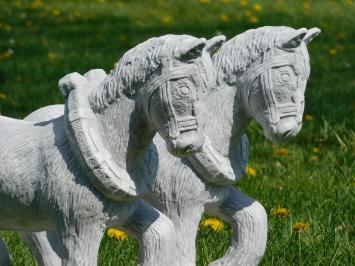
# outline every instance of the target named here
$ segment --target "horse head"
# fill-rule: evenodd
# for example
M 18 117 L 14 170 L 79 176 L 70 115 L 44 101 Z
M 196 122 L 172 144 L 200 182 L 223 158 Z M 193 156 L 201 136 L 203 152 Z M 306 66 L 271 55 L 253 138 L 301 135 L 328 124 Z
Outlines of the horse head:
M 161 69 L 157 74 L 153 75 L 140 91 L 143 108 L 148 119 L 153 125 L 166 142 L 167 148 L 172 155 L 180 157 L 193 154 L 201 149 L 205 139 L 201 129 L 201 121 L 199 121 L 199 108 L 204 94 L 212 88 L 215 83 L 214 77 L 209 75 L 214 69 L 210 55 L 205 53 L 206 39 L 186 38 L 173 51 L 168 57 L 163 58 Z
M 309 59 L 307 44 L 321 32 L 317 27 L 309 30 L 302 28 L 297 30 L 287 27 L 263 27 L 254 30 L 250 30 L 237 36 L 222 46 L 216 59 L 217 65 L 222 63 L 223 55 L 228 54 L 230 61 L 223 64 L 220 78 L 224 79 L 227 84 L 236 86 L 239 91 L 240 103 L 241 108 L 246 116 L 254 118 L 262 127 L 266 137 L 273 142 L 277 142 L 296 136 L 301 129 L 304 106 L 304 95 L 310 72 Z
M 208 84 L 204 83 L 199 72 L 199 66 L 195 63 L 202 55 L 202 50 L 205 45 L 206 39 L 195 39 L 184 43 L 176 49 L 170 58 L 164 58 L 160 72 L 149 79 L 141 91 L 142 93 L 141 100 L 147 117 L 166 142 L 169 152 L 176 156 L 185 156 L 197 151 L 201 148 L 204 142 L 204 137 L 200 130 L 196 110 L 199 92 L 206 90 Z
M 296 30 L 292 30 L 281 37 L 274 48 L 264 53 L 257 63 L 249 68 L 245 74 L 244 87 L 247 91 L 244 95 L 246 96 L 247 106 L 249 106 L 250 114 L 262 125 L 265 136 L 270 140 L 276 142 L 296 136 L 299 132 L 301 128 L 304 108 L 304 95 L 308 78 L 310 73 L 309 58 L 306 45 L 311 39 L 320 33 L 320 30 L 316 29 L 307 30 L 303 28 Z

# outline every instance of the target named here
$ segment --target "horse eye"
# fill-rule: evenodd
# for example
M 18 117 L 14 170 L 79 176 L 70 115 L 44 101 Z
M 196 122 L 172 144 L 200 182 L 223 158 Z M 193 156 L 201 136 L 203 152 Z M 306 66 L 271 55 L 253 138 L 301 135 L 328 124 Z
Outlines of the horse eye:
M 281 74 L 281 79 L 283 82 L 287 82 L 290 81 L 291 77 L 289 73 L 288 72 L 284 72 L 282 73 Z
M 180 86 L 182 87 L 178 87 L 178 91 L 181 95 L 185 96 L 189 95 L 190 91 L 190 89 L 186 86 Z

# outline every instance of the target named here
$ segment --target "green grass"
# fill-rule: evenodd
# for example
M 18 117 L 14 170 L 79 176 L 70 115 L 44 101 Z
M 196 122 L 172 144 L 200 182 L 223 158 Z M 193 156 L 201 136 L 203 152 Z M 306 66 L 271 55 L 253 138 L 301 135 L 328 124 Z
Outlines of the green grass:
M 258 125 L 253 123 L 248 130 L 250 142 L 250 165 L 257 170 L 256 176 L 246 176 L 238 185 L 241 189 L 257 199 L 266 207 L 269 219 L 269 238 L 266 253 L 260 265 L 355 265 L 354 199 L 355 185 L 355 135 L 354 131 L 355 83 L 355 5 L 347 1 L 324 0 L 312 1 L 248 1 L 247 6 L 242 6 L 239 1 L 196 1 L 192 0 L 168 1 L 91 1 L 44 1 L 43 5 L 35 9 L 31 8 L 32 1 L 0 1 L 0 111 L 2 115 L 20 118 L 42 106 L 64 102 L 57 88 L 57 81 L 67 73 L 76 71 L 83 73 L 92 68 L 102 68 L 108 71 L 121 55 L 130 48 L 150 37 L 168 33 L 187 34 L 204 37 L 211 37 L 218 33 L 223 33 L 229 38 L 248 29 L 266 25 L 286 25 L 294 27 L 320 27 L 323 33 L 309 45 L 312 71 L 306 94 L 306 113 L 314 117 L 314 121 L 306 121 L 300 134 L 293 142 L 281 146 L 288 149 L 288 154 L 283 156 L 274 154 L 275 147 L 265 139 Z M 226 227 L 221 232 L 215 232 L 207 228 L 199 228 L 197 265 L 205 265 L 224 254 L 230 238 L 230 228 Z M 135 265 L 137 257 L 137 244 L 135 240 L 119 241 L 105 237 L 101 243 L 99 265 Z M 0 232 L 11 249 L 14 265 L 35 265 L 34 260 L 15 232 Z M 310 227 L 305 233 L 292 232 L 292 225 L 297 222 L 309 223 Z M 272 209 L 285 206 L 290 212 L 288 216 L 280 218 L 272 214 Z M 258 18 L 258 23 L 252 24 L 246 10 Z M 253 9 L 253 3 L 261 3 L 261 13 Z M 320 147 L 320 152 L 316 154 L 312 151 L 312 147 Z

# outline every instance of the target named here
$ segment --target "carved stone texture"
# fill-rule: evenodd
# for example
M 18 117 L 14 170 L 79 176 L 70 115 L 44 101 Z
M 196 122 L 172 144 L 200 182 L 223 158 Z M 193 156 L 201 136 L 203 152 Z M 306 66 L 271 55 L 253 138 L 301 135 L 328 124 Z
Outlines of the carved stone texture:
M 218 52 L 213 47 L 218 41 L 217 37 L 206 42 L 205 54 L 217 52 L 213 57 L 213 63 L 216 69 L 218 87 L 208 92 L 208 101 L 198 110 L 202 114 L 202 123 L 208 139 L 200 153 L 188 158 L 178 159 L 170 155 L 166 150 L 164 140 L 158 135 L 154 137 L 155 149 L 148 149 L 148 157 L 158 156 L 159 164 L 153 182 L 152 193 L 146 195 L 145 199 L 168 216 L 175 225 L 178 247 L 174 252 L 176 258 L 175 265 L 195 265 L 195 239 L 199 223 L 203 213 L 221 217 L 231 224 L 233 231 L 230 247 L 224 257 L 210 264 L 213 265 L 257 265 L 264 253 L 267 236 L 267 219 L 265 210 L 261 204 L 249 196 L 226 184 L 229 178 L 218 178 L 223 171 L 214 172 L 214 165 L 208 172 L 208 161 L 219 162 L 221 156 L 228 161 L 233 170 L 235 179 L 239 179 L 243 174 L 248 158 L 248 141 L 244 133 L 247 126 L 253 117 L 262 125 L 266 137 L 275 142 L 293 137 L 299 132 L 304 105 L 303 97 L 309 73 L 309 59 L 306 45 L 321 32 L 318 28 L 297 30 L 287 27 L 263 27 L 242 33 L 224 44 Z M 48 239 L 42 233 L 29 235 L 43 245 L 48 246 Z M 213 159 L 214 150 L 218 151 L 219 155 Z M 47 257 L 43 252 L 41 257 Z M 225 176 L 230 175 L 227 170 Z
M 48 246 L 42 245 L 35 239 L 26 238 L 26 242 L 37 247 L 35 254 L 42 265 L 96 265 L 98 249 L 103 233 L 108 226 L 114 226 L 130 233 L 140 240 L 140 265 L 170 265 L 176 260 L 172 255 L 177 247 L 174 228 L 170 220 L 160 212 L 136 197 L 148 192 L 154 180 L 158 166 L 158 161 L 155 148 L 151 143 L 156 131 L 162 137 L 165 147 L 172 155 L 180 157 L 193 154 L 202 149 L 205 139 L 196 110 L 199 102 L 216 81 L 207 74 L 212 72 L 213 64 L 205 64 L 203 51 L 207 40 L 185 35 L 167 35 L 162 37 L 150 39 L 127 52 L 108 75 L 101 70 L 93 70 L 83 75 L 72 73 L 60 80 L 59 87 L 66 100 L 65 108 L 59 105 L 43 108 L 30 115 L 25 121 L 0 116 L 0 133 L 3 137 L 0 146 L 0 196 L 4 204 L 0 205 L 0 229 L 27 231 L 50 231 Z M 46 258 L 40 258 L 44 253 L 48 254 Z

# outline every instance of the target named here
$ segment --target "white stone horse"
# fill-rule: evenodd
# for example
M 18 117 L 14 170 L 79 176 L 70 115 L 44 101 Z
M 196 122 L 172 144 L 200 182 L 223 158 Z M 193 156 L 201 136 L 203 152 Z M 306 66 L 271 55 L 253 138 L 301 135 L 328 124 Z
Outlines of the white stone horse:
M 237 179 L 242 176 L 248 158 L 248 143 L 244 132 L 251 119 L 256 119 L 263 127 L 265 136 L 274 142 L 294 136 L 300 131 L 304 104 L 303 99 L 307 80 L 309 76 L 309 59 L 306 45 L 321 32 L 317 29 L 302 29 L 296 30 L 286 27 L 264 27 L 245 32 L 226 42 L 213 58 L 218 77 L 218 87 L 211 91 L 203 116 L 206 134 L 225 157 L 230 159 Z M 199 175 L 192 169 L 201 167 L 193 158 L 178 159 L 167 153 L 163 139 L 158 135 L 153 139 L 157 149 L 151 156 L 159 155 L 159 164 L 152 192 L 144 198 L 173 221 L 177 234 L 178 248 L 176 252 L 179 265 L 195 265 L 195 239 L 201 216 L 205 213 L 221 217 L 232 225 L 233 234 L 230 246 L 225 256 L 210 265 L 257 265 L 264 253 L 267 236 L 267 220 L 266 213 L 262 205 L 250 197 L 230 185 L 225 185 L 226 181 L 211 180 L 207 182 L 208 176 Z M 49 248 L 47 234 L 45 232 L 34 234 L 26 234 L 25 239 L 32 242 L 32 250 L 46 249 L 38 258 L 52 266 L 50 256 L 54 251 Z M 61 113 L 62 107 L 58 106 L 58 112 Z
M 131 200 L 148 191 L 149 185 L 145 180 L 154 181 L 158 162 L 155 155 L 149 157 L 153 135 L 158 131 L 172 154 L 180 156 L 192 154 L 201 148 L 204 141 L 194 109 L 198 96 L 209 89 L 211 79 L 206 76 L 211 71 L 201 58 L 207 40 L 185 35 L 169 35 L 150 39 L 127 52 L 107 77 L 102 71 L 91 71 L 83 76 L 74 73 L 61 80 L 60 87 L 67 99 L 65 115 L 53 117 L 56 107 L 48 107 L 43 117 L 32 115 L 25 121 L 0 116 L 0 213 L 0 230 L 51 231 L 56 241 L 49 239 L 50 248 L 56 250 L 50 265 L 96 265 L 99 246 L 104 230 L 112 224 L 118 225 L 140 238 L 141 245 L 140 260 L 141 265 L 169 265 L 173 259 L 170 255 L 175 248 L 175 232 L 172 224 L 165 216 L 141 200 Z M 97 134 L 101 134 L 105 142 L 101 143 Z M 112 200 L 130 199 L 126 203 Z M 95 173 L 89 180 L 88 175 L 91 171 Z M 98 124 L 99 130 L 92 128 Z M 81 145 L 76 151 L 76 144 Z M 145 246 L 151 248 L 147 252 Z
M 223 44 L 213 57 L 213 62 L 216 69 L 218 87 L 212 91 L 205 105 L 206 109 L 202 111 L 206 134 L 220 153 L 230 160 L 237 179 L 247 164 L 248 144 L 244 131 L 253 117 L 262 127 L 264 134 L 269 140 L 276 142 L 293 137 L 300 131 L 304 107 L 304 95 L 310 72 L 307 44 L 320 33 L 319 29 L 294 29 L 287 27 L 263 27 L 245 32 Z M 146 195 L 145 200 L 167 215 L 174 222 L 178 244 L 179 258 L 186 258 L 190 265 L 195 265 L 196 255 L 195 240 L 200 220 L 204 213 L 222 218 L 230 224 L 233 230 L 230 246 L 225 255 L 209 265 L 257 265 L 265 251 L 267 236 L 267 218 L 265 210 L 261 204 L 232 186 L 220 185 L 218 181 L 208 183 L 204 177 L 197 174 L 191 169 L 198 168 L 193 157 L 180 160 L 167 154 L 160 136 L 154 138 L 160 159 L 157 175 L 153 188 L 153 193 Z

